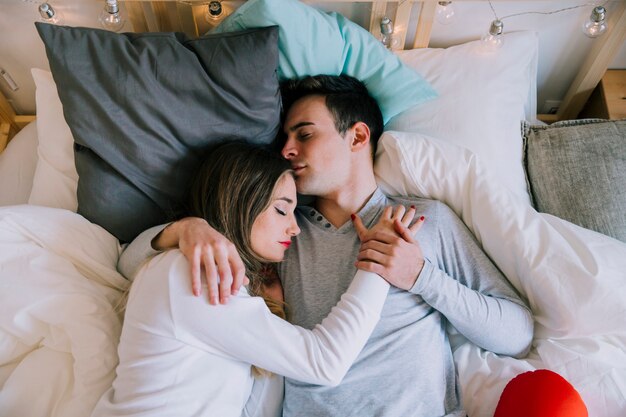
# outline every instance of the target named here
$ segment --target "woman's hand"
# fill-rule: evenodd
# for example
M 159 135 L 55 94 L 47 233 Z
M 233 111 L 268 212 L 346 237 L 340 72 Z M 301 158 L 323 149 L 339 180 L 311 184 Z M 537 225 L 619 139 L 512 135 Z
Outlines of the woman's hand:
M 405 290 L 412 288 L 424 265 L 424 258 L 419 243 L 412 237 L 423 225 L 425 219 L 422 215 L 415 223 L 411 224 L 416 212 L 413 205 L 407 211 L 404 206 L 397 206 L 394 210 L 391 206 L 387 206 L 377 224 L 370 229 L 366 228 L 359 217 L 355 215 L 352 216 L 354 225 L 362 244 L 355 264 L 358 269 L 376 273 L 385 279 L 392 285 Z
M 245 276 L 245 267 L 234 245 L 220 233 L 213 228 L 203 218 L 189 217 L 173 223 L 164 229 L 153 241 L 153 247 L 160 250 L 174 247 L 178 247 L 190 263 L 191 268 L 192 288 L 194 295 L 199 296 L 201 292 L 201 268 L 204 268 L 207 281 L 210 304 L 226 303 L 231 295 L 236 295 L 242 285 L 247 285 L 249 281 Z

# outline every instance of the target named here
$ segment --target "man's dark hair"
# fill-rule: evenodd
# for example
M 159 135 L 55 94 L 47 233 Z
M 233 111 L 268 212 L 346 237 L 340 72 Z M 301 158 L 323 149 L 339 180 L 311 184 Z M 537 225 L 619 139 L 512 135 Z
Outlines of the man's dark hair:
M 362 122 L 368 125 L 370 132 L 370 142 L 372 146 L 372 157 L 375 153 L 378 140 L 383 132 L 383 123 L 382 114 L 377 102 L 369 93 L 364 83 L 353 77 L 344 74 L 336 76 L 326 75 L 309 76 L 299 79 L 291 79 L 282 83 L 281 87 L 284 115 L 286 115 L 291 106 L 298 100 L 306 96 L 315 95 L 324 96 L 326 105 L 334 120 L 337 131 L 342 135 L 357 122 Z

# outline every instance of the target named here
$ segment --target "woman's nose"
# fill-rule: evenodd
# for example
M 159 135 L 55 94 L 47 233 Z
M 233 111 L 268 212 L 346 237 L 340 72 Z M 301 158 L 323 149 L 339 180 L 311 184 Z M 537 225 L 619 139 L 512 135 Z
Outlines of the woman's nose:
M 299 234 L 301 230 L 300 229 L 297 224 L 297 223 L 294 218 L 294 220 L 290 226 L 289 225 L 288 234 L 291 236 L 295 236 Z

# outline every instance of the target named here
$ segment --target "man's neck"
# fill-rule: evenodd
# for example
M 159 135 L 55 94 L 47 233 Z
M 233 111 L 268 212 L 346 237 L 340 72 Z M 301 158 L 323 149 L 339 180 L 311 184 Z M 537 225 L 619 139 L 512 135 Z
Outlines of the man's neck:
M 318 196 L 315 201 L 315 207 L 334 227 L 338 228 L 350 220 L 351 214 L 359 212 L 369 200 L 377 188 L 374 178 L 372 177 L 371 181 L 364 182 L 360 180 L 359 184 L 352 184 L 345 186 L 339 191 L 326 196 Z

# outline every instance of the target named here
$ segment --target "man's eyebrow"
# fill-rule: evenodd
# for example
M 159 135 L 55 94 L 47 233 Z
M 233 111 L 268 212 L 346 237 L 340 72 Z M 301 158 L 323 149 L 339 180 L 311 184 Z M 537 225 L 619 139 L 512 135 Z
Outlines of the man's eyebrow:
M 290 204 L 293 204 L 294 201 L 291 199 L 287 197 L 279 197 L 275 199 L 277 200 L 281 200 L 285 201 Z
M 287 129 L 291 132 L 292 132 L 296 130 L 301 127 L 305 126 L 314 125 L 314 123 L 312 122 L 301 122 Z

